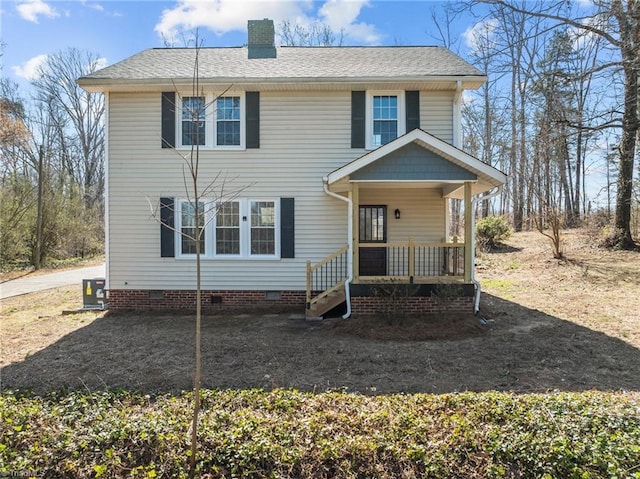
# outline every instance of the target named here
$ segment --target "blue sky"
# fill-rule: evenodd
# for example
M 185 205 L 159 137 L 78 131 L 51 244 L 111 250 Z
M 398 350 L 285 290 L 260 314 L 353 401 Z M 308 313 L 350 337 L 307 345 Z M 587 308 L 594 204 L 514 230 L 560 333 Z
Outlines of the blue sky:
M 112 64 L 147 48 L 165 46 L 163 38 L 171 38 L 178 30 L 187 31 L 197 26 L 206 46 L 238 46 L 246 43 L 246 26 L 249 19 L 272 18 L 277 25 L 284 20 L 306 24 L 318 21 L 330 26 L 335 32 L 344 30 L 346 45 L 427 45 L 440 44 L 437 31 L 432 20 L 432 11 L 442 11 L 443 2 L 432 1 L 366 0 L 325 0 L 321 1 L 299 0 L 195 0 L 161 1 L 138 0 L 131 1 L 97 0 L 54 1 L 50 0 L 5 0 L 0 3 L 1 37 L 4 44 L 2 74 L 26 88 L 37 67 L 47 56 L 71 46 L 94 53 L 105 59 L 105 64 Z M 471 17 L 454 23 L 453 30 L 464 50 L 464 32 L 474 26 Z M 182 41 L 176 40 L 177 46 L 182 46 Z

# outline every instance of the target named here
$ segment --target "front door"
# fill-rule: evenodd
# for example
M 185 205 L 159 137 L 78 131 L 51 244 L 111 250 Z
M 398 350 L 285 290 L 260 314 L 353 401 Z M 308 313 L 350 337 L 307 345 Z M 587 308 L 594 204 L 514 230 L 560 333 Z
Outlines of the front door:
M 368 244 L 375 243 L 386 243 L 387 239 L 386 222 L 386 206 L 376 205 L 377 206 L 363 205 L 359 206 L 359 242 Z M 359 247 L 359 276 L 386 276 L 387 272 L 387 251 L 386 247 Z

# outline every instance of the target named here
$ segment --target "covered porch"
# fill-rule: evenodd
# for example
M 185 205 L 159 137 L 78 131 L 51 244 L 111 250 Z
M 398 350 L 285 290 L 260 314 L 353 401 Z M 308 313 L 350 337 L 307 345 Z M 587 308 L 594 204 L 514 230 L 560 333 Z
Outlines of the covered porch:
M 473 228 L 465 227 L 462 237 L 450 237 L 450 199 L 463 199 L 464 225 L 472 225 L 473 198 L 501 185 L 505 179 L 502 173 L 422 130 L 413 131 L 330 173 L 324 180 L 324 192 L 347 203 L 348 221 L 347 244 L 317 264 L 307 263 L 307 314 L 318 316 L 344 301 L 349 301 L 352 295 L 368 295 L 372 289 L 366 285 L 386 284 L 435 285 L 444 283 L 470 285 L 473 280 Z M 429 294 L 429 288 L 415 288 Z M 360 298 L 357 304 L 367 303 Z

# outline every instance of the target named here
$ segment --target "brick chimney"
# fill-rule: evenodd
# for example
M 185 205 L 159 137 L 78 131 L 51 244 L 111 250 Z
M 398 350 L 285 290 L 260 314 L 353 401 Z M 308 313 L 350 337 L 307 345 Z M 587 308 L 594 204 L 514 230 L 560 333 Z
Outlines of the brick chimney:
M 253 59 L 276 58 L 275 37 L 275 33 L 273 20 L 267 19 L 261 20 L 248 20 L 248 58 Z

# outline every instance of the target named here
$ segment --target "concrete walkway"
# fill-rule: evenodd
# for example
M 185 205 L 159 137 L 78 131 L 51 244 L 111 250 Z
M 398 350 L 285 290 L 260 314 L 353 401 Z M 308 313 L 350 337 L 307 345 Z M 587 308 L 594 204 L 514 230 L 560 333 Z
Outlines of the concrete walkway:
M 97 266 L 87 267 L 53 273 L 38 275 L 29 275 L 9 281 L 0 284 L 0 299 L 4 299 L 29 293 L 70 285 L 76 285 L 81 289 L 83 279 L 105 278 L 105 264 Z

